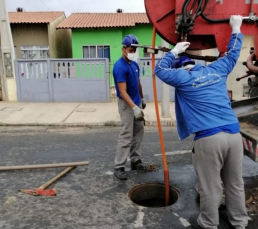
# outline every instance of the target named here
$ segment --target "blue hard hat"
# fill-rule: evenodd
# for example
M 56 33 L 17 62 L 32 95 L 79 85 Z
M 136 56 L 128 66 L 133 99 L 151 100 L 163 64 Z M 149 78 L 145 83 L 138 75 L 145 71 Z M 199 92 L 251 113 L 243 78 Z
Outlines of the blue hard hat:
M 138 41 L 137 37 L 135 35 L 131 34 L 127 35 L 123 38 L 122 44 L 126 46 L 131 46 L 133 44 L 139 44 Z
M 195 62 L 188 57 L 186 56 L 182 56 L 177 58 L 176 58 L 173 63 L 172 62 L 171 68 L 180 68 L 182 67 L 190 64 L 191 65 L 195 65 Z

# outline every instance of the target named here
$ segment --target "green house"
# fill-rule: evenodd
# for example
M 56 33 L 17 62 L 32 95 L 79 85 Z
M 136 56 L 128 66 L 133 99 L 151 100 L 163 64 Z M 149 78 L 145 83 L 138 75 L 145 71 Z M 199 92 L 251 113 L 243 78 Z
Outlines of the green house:
M 152 32 L 153 28 L 148 19 L 146 13 L 122 13 L 117 13 L 73 13 L 56 28 L 59 29 L 71 29 L 72 33 L 72 54 L 73 58 L 109 58 L 111 68 L 110 71 L 112 74 L 112 65 L 122 56 L 121 46 L 122 48 L 121 42 L 124 36 L 128 34 L 134 34 L 138 39 L 140 44 L 145 45 L 151 45 L 152 41 Z M 150 57 L 150 54 L 142 52 L 144 51 L 140 47 L 137 51 L 137 57 Z M 161 39 L 157 34 L 156 39 L 156 45 L 161 45 Z M 111 74 L 110 79 L 110 84 L 113 85 L 113 78 Z

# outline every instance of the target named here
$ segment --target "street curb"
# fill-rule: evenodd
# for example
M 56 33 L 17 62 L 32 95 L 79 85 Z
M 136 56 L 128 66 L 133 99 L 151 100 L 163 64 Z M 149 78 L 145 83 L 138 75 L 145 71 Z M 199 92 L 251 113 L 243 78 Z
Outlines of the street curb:
M 30 123 L 26 124 L 16 123 L 0 123 L 0 126 L 51 126 L 70 127 L 79 127 L 102 126 L 107 126 L 114 127 L 121 126 L 121 121 L 105 121 L 107 122 L 93 123 Z M 172 120 L 161 120 L 161 126 L 176 126 L 176 121 Z M 157 121 L 146 121 L 145 124 L 145 126 L 157 126 Z

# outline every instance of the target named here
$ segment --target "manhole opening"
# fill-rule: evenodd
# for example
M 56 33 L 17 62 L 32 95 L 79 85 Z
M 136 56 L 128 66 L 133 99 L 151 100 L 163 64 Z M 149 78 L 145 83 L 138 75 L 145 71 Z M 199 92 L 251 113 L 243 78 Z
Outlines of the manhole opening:
M 130 190 L 128 195 L 131 200 L 136 204 L 140 205 L 140 206 L 157 208 L 160 207 L 165 207 L 165 188 L 164 184 L 156 183 L 143 183 L 145 184 L 141 184 L 134 187 Z M 169 205 L 173 205 L 178 199 L 180 194 L 178 190 L 170 185 L 170 196 Z

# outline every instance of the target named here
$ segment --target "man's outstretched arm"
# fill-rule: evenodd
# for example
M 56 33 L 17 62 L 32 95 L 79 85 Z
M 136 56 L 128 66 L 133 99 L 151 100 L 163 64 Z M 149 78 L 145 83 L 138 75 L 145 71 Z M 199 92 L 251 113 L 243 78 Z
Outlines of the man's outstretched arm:
M 208 65 L 209 68 L 214 68 L 214 70 L 218 70 L 222 73 L 226 75 L 227 75 L 232 71 L 235 66 L 240 54 L 242 47 L 242 42 L 243 34 L 241 33 L 242 17 L 243 16 L 233 15 L 230 19 L 230 25 L 232 29 L 232 33 L 228 46 L 227 50 L 227 54 L 223 57 L 212 63 L 213 64 Z

